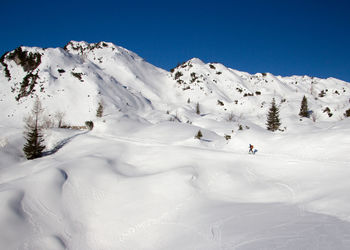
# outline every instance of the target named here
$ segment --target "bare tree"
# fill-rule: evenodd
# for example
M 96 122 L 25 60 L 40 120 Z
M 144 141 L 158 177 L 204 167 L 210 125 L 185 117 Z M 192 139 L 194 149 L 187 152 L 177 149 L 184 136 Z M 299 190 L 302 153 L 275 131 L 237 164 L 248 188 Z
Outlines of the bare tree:
M 65 113 L 60 111 L 57 111 L 54 116 L 56 119 L 58 123 L 58 128 L 61 128 L 63 124 L 63 119 L 65 115 Z

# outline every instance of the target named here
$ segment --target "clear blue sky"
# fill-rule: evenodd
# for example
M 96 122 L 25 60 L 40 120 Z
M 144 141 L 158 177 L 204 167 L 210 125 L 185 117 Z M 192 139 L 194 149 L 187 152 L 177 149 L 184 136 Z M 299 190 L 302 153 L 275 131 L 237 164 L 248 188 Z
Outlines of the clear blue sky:
M 228 67 L 252 73 L 261 72 L 270 72 L 277 75 L 307 75 L 325 78 L 331 76 L 350 82 L 350 1 L 342 0 L 317 1 L 303 0 L 280 0 L 276 1 L 260 0 L 223 1 L 219 0 L 185 1 L 180 0 L 166 1 L 112 1 L 108 0 L 80 1 L 36 1 L 2 0 L 0 4 L 1 8 L 1 26 L 0 55 L 21 45 L 44 47 L 62 47 L 71 40 L 92 42 L 107 41 L 134 51 L 151 63 L 168 70 L 178 64 L 196 56 L 206 62 L 220 62 Z

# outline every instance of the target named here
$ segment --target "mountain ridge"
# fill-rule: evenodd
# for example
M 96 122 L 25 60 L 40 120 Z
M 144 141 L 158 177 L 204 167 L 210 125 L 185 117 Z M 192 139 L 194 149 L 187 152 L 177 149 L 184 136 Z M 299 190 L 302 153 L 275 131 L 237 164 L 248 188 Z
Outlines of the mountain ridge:
M 0 91 L 1 101 L 6 107 L 1 114 L 4 119 L 15 117 L 15 123 L 20 121 L 30 105 L 34 96 L 40 97 L 51 113 L 60 112 L 66 113 L 67 123 L 81 123 L 95 118 L 95 111 L 99 102 L 103 101 L 109 113 L 115 110 L 134 113 L 142 116 L 152 110 L 157 110 L 162 112 L 183 109 L 190 112 L 187 102 L 200 103 L 205 111 L 218 114 L 218 119 L 222 119 L 233 111 L 237 117 L 244 113 L 251 117 L 263 116 L 270 101 L 274 96 L 280 102 L 283 114 L 284 105 L 289 112 L 287 116 L 296 115 L 303 95 L 307 95 L 315 120 L 335 121 L 342 119 L 348 103 L 349 83 L 335 78 L 322 79 L 317 77 L 301 76 L 275 76 L 269 73 L 258 73 L 252 74 L 229 68 L 220 63 L 205 63 L 198 58 L 193 58 L 168 71 L 157 67 L 147 62 L 135 53 L 124 48 L 104 41 L 93 43 L 70 41 L 62 48 L 56 48 L 20 47 L 13 51 L 5 53 L 1 58 Z M 261 118 L 252 121 L 263 126 L 264 122 Z M 60 110 L 55 107 L 58 102 L 64 107 Z

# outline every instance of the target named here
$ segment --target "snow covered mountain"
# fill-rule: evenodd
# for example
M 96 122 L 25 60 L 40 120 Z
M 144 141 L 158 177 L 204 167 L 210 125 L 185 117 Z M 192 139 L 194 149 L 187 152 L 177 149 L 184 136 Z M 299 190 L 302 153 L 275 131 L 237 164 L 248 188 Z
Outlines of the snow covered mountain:
M 240 116 L 264 126 L 266 112 L 274 96 L 280 104 L 281 116 L 290 119 L 297 120 L 301 100 L 304 94 L 307 98 L 315 120 L 326 121 L 335 121 L 340 120 L 344 117 L 344 113 L 349 107 L 349 84 L 333 78 L 323 79 L 305 76 L 277 77 L 267 73 L 253 75 L 228 68 L 221 64 L 215 63 L 204 64 L 201 60 L 194 58 L 171 70 L 171 74 L 146 62 L 136 54 L 123 48 L 104 42 L 93 44 L 71 41 L 64 48 L 48 49 L 21 47 L 4 55 L 1 59 L 2 66 L 0 75 L 1 87 L 0 91 L 2 107 L 1 119 L 13 120 L 17 123 L 21 121 L 23 116 L 31 107 L 32 97 L 38 95 L 49 113 L 64 112 L 67 123 L 81 123 L 95 118 L 95 112 L 100 101 L 106 108 L 107 113 L 116 110 L 127 113 L 132 112 L 144 117 L 150 110 L 169 111 L 181 113 L 194 109 L 192 104 L 199 102 L 204 112 L 212 114 L 219 119 L 224 119 L 232 113 L 236 116 Z M 188 106 L 187 99 L 192 103 Z
M 350 113 L 350 84 L 334 78 L 325 79 L 305 76 L 280 77 L 267 73 L 251 74 L 228 68 L 218 63 L 205 63 L 196 57 L 168 71 L 153 66 L 131 51 L 107 42 L 93 44 L 71 41 L 63 48 L 37 48 L 21 47 L 2 56 L 0 62 L 0 249 L 242 249 L 350 249 L 350 200 L 348 195 L 350 171 L 349 139 L 350 123 L 346 113 Z M 23 153 L 23 119 L 31 110 L 37 96 L 45 109 L 46 119 L 52 126 L 44 131 L 46 150 L 43 158 L 27 161 Z M 280 110 L 281 130 L 274 132 L 266 130 L 266 115 L 274 97 Z M 93 121 L 95 125 L 93 131 L 57 128 L 58 113 L 66 127 L 84 125 L 85 121 Z M 298 114 L 303 96 L 307 98 L 311 118 L 301 118 Z M 247 154 L 249 142 L 259 150 L 255 156 Z M 103 107 L 103 117 L 95 116 L 100 103 Z M 194 138 L 200 129 L 204 137 L 199 140 Z

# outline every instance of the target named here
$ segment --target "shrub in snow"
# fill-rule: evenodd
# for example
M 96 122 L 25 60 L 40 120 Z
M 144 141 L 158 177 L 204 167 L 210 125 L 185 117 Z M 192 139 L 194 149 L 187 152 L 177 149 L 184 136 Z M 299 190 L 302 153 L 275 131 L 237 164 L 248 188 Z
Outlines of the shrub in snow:
M 82 82 L 84 82 L 84 80 L 82 78 L 83 73 L 82 75 L 82 73 L 72 72 L 71 71 L 72 76 L 76 77 L 76 78 Z
M 324 97 L 326 94 L 324 90 L 323 90 L 317 95 L 320 97 Z
M 42 115 L 43 111 L 40 101 L 36 98 L 32 111 L 32 115 L 27 118 L 26 119 L 26 129 L 25 136 L 26 142 L 23 148 L 23 150 L 25 154 L 27 159 L 34 159 L 42 156 L 42 153 L 45 148 L 43 144 L 44 141 L 42 133 L 42 128 L 39 124 L 39 120 L 41 115 Z
M 331 111 L 329 107 L 326 107 L 323 111 L 323 112 L 328 114 L 329 117 L 332 117 L 333 116 L 333 112 L 332 114 Z
M 195 72 L 192 72 L 190 75 L 192 79 L 191 80 L 190 82 L 192 83 L 196 81 L 198 78 L 199 77 L 197 77 Z
M 345 111 L 344 116 L 346 117 L 350 117 L 350 109 L 349 109 Z
M 85 124 L 88 129 L 91 130 L 93 129 L 94 125 L 92 121 L 86 121 Z
M 279 115 L 279 110 L 277 106 L 276 107 L 275 99 L 273 98 L 270 109 L 269 110 L 267 117 L 267 121 L 266 126 L 267 124 L 267 130 L 269 130 L 273 132 L 279 129 L 280 125 L 281 125 Z
M 175 73 L 175 75 L 174 79 L 176 80 L 180 78 L 180 77 L 184 75 L 179 71 Z
M 199 130 L 195 136 L 196 139 L 201 139 L 203 136 L 201 131 Z

